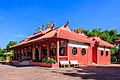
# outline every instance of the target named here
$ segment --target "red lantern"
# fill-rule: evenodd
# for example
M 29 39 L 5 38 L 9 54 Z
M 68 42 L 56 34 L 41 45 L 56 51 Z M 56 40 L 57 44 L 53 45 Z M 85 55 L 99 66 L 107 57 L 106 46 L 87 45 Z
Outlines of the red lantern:
M 46 47 L 46 44 L 41 45 L 44 47 Z
M 35 47 L 38 48 L 38 46 Z

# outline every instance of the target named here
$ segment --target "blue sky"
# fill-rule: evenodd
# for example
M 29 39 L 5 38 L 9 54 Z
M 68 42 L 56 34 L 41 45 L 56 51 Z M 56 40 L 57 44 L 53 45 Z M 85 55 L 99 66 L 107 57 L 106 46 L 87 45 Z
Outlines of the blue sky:
M 0 47 L 5 48 L 6 44 L 10 41 L 12 40 L 15 41 L 19 41 L 25 39 L 25 35 L 26 36 L 30 35 L 35 32 L 35 29 L 39 26 L 48 22 L 52 21 L 56 23 L 56 27 L 63 25 L 68 21 L 66 20 L 70 20 L 70 21 L 69 27 L 72 29 L 79 27 L 86 29 L 92 30 L 94 28 L 102 28 L 102 30 L 109 29 L 117 29 L 119 33 L 120 31 L 120 0 L 0 0 Z

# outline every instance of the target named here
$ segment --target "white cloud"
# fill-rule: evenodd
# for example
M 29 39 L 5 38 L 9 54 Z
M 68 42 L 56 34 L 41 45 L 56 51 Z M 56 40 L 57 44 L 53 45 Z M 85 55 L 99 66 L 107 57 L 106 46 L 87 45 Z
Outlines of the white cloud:
M 12 36 L 16 37 L 25 37 L 25 35 L 19 34 L 16 34 Z

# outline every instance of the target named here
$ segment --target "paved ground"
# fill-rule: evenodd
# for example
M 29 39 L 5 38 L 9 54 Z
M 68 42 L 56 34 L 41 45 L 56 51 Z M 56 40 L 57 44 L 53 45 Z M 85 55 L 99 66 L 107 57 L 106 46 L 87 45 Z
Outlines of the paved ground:
M 86 67 L 74 68 L 54 68 L 54 69 L 42 67 L 34 67 L 36 66 L 29 67 L 31 66 L 25 67 L 20 67 L 10 66 L 2 64 L 0 64 L 0 80 L 120 80 L 120 65 L 106 65 L 98 66 L 100 65 Z

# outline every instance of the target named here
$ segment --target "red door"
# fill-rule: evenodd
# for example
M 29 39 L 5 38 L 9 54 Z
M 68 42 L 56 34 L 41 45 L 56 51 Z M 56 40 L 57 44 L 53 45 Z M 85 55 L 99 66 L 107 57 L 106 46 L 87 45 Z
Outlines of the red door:
M 92 50 L 92 61 L 95 63 L 97 63 L 97 47 L 93 47 Z

